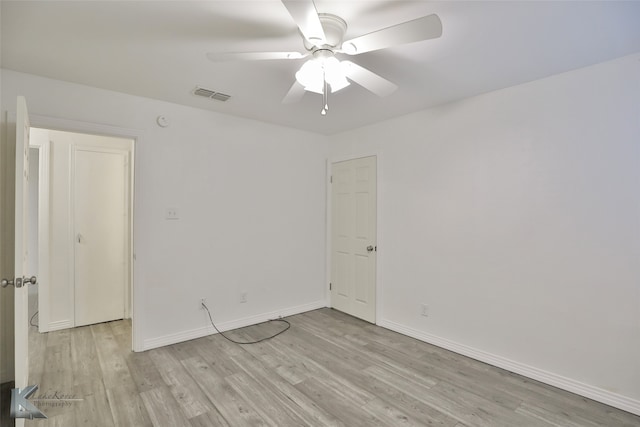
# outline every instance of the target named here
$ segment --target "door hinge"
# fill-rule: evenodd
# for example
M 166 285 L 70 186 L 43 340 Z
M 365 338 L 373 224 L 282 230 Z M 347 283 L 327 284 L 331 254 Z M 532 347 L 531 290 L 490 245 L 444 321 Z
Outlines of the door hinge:
M 331 292 L 332 288 L 332 283 L 330 283 L 329 285 L 329 289 Z
M 330 183 L 334 182 L 333 181 L 333 177 L 331 174 L 330 179 Z

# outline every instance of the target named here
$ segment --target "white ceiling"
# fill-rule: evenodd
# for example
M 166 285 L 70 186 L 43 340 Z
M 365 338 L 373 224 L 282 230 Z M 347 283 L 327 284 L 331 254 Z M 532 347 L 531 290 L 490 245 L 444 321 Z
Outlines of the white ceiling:
M 332 134 L 437 105 L 556 74 L 640 51 L 640 1 L 590 1 L 444 1 L 315 1 L 318 11 L 339 15 L 348 22 L 347 39 L 435 12 L 444 24 L 441 38 L 363 54 L 348 58 L 398 84 L 399 90 L 385 98 L 379 98 L 355 84 L 331 96 L 329 115 L 321 117 L 321 96 L 308 92 L 298 104 L 288 105 L 280 103 L 294 80 L 294 74 L 305 60 L 286 60 L 220 63 L 211 62 L 205 57 L 206 52 L 249 51 L 302 51 L 302 38 L 286 9 L 279 0 L 185 1 L 3 1 L 1 5 L 1 61 L 4 68 L 230 114 L 325 134 Z M 197 85 L 232 95 L 225 103 L 197 97 L 190 93 Z

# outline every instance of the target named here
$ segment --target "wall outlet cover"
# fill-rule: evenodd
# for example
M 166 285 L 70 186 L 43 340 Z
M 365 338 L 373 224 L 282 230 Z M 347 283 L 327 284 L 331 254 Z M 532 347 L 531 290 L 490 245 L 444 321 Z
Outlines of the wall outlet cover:
M 179 212 L 177 208 L 166 208 L 165 211 L 165 219 L 168 220 L 175 220 L 179 219 Z

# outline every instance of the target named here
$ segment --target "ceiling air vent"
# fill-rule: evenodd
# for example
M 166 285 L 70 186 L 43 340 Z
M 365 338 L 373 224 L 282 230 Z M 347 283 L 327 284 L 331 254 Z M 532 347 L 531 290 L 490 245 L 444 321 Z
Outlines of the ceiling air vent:
M 228 95 L 221 93 L 216 93 L 212 95 L 211 98 L 220 101 L 227 101 L 230 97 L 230 95 Z
M 227 101 L 230 97 L 230 95 L 225 94 L 208 89 L 200 87 L 196 87 L 193 92 L 194 95 L 200 96 L 221 101 Z

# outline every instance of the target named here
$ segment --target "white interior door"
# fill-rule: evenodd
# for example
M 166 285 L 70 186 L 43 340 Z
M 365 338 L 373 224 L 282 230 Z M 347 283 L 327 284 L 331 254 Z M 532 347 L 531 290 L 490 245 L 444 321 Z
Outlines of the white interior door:
M 332 164 L 332 226 L 331 275 L 331 306 L 336 309 L 370 322 L 375 323 L 376 315 L 376 200 L 376 157 L 367 157 Z
M 74 150 L 73 209 L 75 235 L 74 266 L 74 290 L 75 326 L 80 326 L 114 320 L 123 318 L 125 313 L 125 292 L 128 282 L 128 260 L 127 256 L 128 232 L 128 185 L 127 152 L 97 148 L 76 147 Z
M 24 97 L 18 97 L 16 115 L 16 154 L 15 177 L 15 238 L 14 243 L 15 247 L 14 270 L 14 312 L 15 318 L 14 329 L 15 345 L 14 349 L 15 355 L 15 387 L 20 390 L 28 386 L 29 371 L 28 326 L 28 284 L 24 284 L 24 278 L 30 274 L 27 270 L 28 260 L 28 232 L 27 228 L 28 224 L 29 160 L 29 133 L 30 127 L 26 101 Z M 24 419 L 16 418 L 16 427 L 24 427 Z

